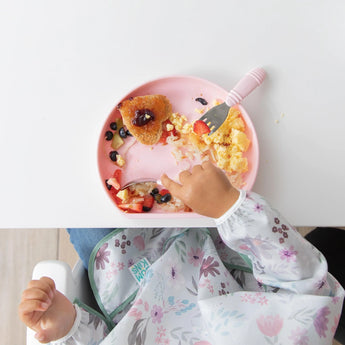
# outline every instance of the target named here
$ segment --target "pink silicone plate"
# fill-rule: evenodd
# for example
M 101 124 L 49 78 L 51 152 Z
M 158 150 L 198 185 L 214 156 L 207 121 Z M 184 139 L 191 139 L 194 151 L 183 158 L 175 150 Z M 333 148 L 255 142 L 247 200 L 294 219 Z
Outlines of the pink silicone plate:
M 202 115 L 195 110 L 212 106 L 214 100 L 225 100 L 228 92 L 217 85 L 206 80 L 189 76 L 172 76 L 150 81 L 136 88 L 121 99 L 117 104 L 130 97 L 140 96 L 152 94 L 163 94 L 171 101 L 173 111 L 185 115 L 189 121 L 195 120 Z M 176 180 L 180 171 L 187 169 L 191 166 L 186 162 L 177 163 L 171 152 L 173 148 L 169 145 L 159 145 L 149 146 L 138 143 L 133 137 L 126 137 L 124 145 L 117 151 L 125 158 L 126 163 L 122 171 L 122 185 L 130 181 L 141 178 L 152 178 L 159 179 L 163 173 Z M 120 168 L 109 159 L 109 152 L 112 151 L 111 141 L 105 141 L 105 132 L 110 129 L 110 123 L 120 116 L 116 105 L 105 122 L 100 136 L 98 148 L 98 165 L 102 183 L 108 195 L 110 196 L 105 185 L 105 180 L 111 177 L 114 171 Z M 244 184 L 242 188 L 246 190 L 251 190 L 256 178 L 259 160 L 259 149 L 255 129 L 249 116 L 243 106 L 238 105 L 247 128 L 246 133 L 251 142 L 249 149 L 245 154 L 248 160 L 249 170 L 243 176 Z M 129 217 L 142 218 L 155 218 L 167 216 L 172 217 L 191 217 L 200 216 L 190 212 L 169 213 L 153 208 L 149 213 L 124 213 L 116 207 L 116 210 Z M 194 100 L 200 96 L 208 102 L 207 107 Z M 115 201 L 111 198 L 115 205 Z

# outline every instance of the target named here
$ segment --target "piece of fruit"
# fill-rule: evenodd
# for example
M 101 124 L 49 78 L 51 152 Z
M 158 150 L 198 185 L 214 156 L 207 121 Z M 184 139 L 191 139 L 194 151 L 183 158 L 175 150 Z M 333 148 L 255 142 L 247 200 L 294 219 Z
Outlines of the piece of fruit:
M 162 134 L 158 142 L 164 145 L 167 144 L 167 138 L 172 135 L 175 136 L 179 135 L 178 134 L 175 128 L 171 122 L 170 120 L 166 120 L 163 124 L 162 128 L 163 128 Z
M 162 203 L 166 203 L 172 200 L 170 199 L 172 198 L 170 193 L 166 193 L 168 194 L 162 195 L 161 200 Z
M 137 213 L 141 213 L 143 210 L 143 204 L 141 203 L 133 204 L 130 203 L 126 204 L 118 204 L 118 207 L 123 210 L 126 211 L 131 211 Z
M 193 130 L 197 135 L 201 135 L 206 134 L 210 132 L 210 128 L 208 126 L 205 122 L 201 120 L 196 120 L 198 121 L 195 121 L 193 126 Z
M 170 190 L 165 189 L 161 189 L 159 193 L 162 195 L 160 196 L 163 196 L 171 192 L 168 191 Z
M 109 154 L 110 159 L 114 162 L 118 161 L 117 160 L 118 152 L 116 151 L 111 151 Z
M 117 123 L 116 122 L 112 122 L 111 124 L 110 122 L 110 128 L 113 130 L 117 130 Z
M 119 130 L 119 136 L 124 139 L 125 138 L 127 137 L 126 130 L 123 128 L 125 127 L 121 127 Z
M 107 181 L 108 181 L 106 178 L 105 183 L 108 190 L 111 190 L 112 186 L 110 184 L 109 185 Z
M 143 211 L 147 212 L 151 210 L 153 206 L 154 202 L 154 197 L 151 195 L 145 195 L 144 198 L 143 207 Z
M 114 133 L 111 145 L 114 150 L 116 150 L 124 144 L 124 141 L 123 140 L 118 133 Z
M 106 131 L 105 135 L 105 139 L 108 141 L 112 140 L 113 136 L 113 133 L 110 131 Z
M 156 194 L 160 193 L 159 192 L 158 188 L 154 188 L 151 192 L 150 194 L 153 196 Z
M 123 189 L 125 190 L 121 190 L 115 195 L 123 201 L 121 202 L 126 202 L 128 200 L 129 196 L 128 189 Z
M 111 179 L 110 177 L 107 181 L 107 184 L 113 187 L 117 190 L 121 189 L 120 188 L 120 185 L 117 179 L 113 177 Z

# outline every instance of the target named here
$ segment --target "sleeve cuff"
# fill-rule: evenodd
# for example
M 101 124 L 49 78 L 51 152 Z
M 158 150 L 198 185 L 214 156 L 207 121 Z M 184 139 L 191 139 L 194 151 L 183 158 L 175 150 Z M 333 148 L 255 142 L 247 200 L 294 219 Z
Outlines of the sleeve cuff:
M 61 338 L 54 341 L 50 342 L 50 344 L 60 344 L 65 342 L 75 334 L 79 327 L 81 321 L 81 317 L 82 315 L 80 307 L 78 305 L 74 304 L 74 307 L 76 311 L 76 317 L 73 325 L 71 329 L 68 333 L 68 334 Z
M 240 194 L 239 197 L 233 206 L 220 217 L 214 219 L 216 223 L 216 225 L 220 225 L 221 224 L 225 221 L 240 207 L 246 196 L 246 191 L 242 190 L 239 190 Z

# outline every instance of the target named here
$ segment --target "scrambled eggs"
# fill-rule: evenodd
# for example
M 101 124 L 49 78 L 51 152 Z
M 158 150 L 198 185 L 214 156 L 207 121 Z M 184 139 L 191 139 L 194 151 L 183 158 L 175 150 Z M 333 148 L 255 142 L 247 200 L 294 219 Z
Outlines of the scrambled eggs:
M 230 175 L 237 175 L 248 171 L 248 162 L 246 157 L 243 157 L 243 153 L 247 151 L 250 144 L 250 141 L 245 133 L 245 124 L 242 118 L 240 111 L 234 107 L 230 108 L 230 109 L 226 120 L 217 131 L 210 135 L 204 134 L 200 136 L 193 132 L 193 124 L 187 122 L 186 117 L 177 113 L 172 114 L 169 119 L 177 131 L 181 133 L 181 138 L 186 137 L 187 144 L 189 143 L 202 155 L 202 159 L 208 159 L 209 153 L 217 165 L 217 166 L 226 171 Z M 185 141 L 182 145 L 186 145 Z

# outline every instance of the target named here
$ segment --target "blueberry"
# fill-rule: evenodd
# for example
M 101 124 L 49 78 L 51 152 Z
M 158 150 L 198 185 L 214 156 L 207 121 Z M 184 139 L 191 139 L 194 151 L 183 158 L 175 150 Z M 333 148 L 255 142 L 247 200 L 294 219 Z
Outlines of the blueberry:
M 126 133 L 127 136 L 132 136 L 132 135 L 127 128 Z
M 110 159 L 115 162 L 117 161 L 117 157 L 118 153 L 117 151 L 111 151 L 109 154 Z
M 110 125 L 110 128 L 113 130 L 117 130 L 117 123 L 116 122 L 112 122 Z
M 127 136 L 126 131 L 122 126 L 119 131 L 119 134 L 121 138 L 126 138 Z
M 151 192 L 150 194 L 153 196 L 156 194 L 160 193 L 159 192 L 158 188 L 154 188 Z
M 172 194 L 168 193 L 166 194 L 161 197 L 161 201 L 162 203 L 166 203 L 170 201 L 171 199 L 171 195 Z
M 203 105 L 207 105 L 209 103 L 203 98 L 199 97 L 195 99 L 195 101 L 199 102 Z
M 108 180 L 105 180 L 105 183 L 108 190 L 112 190 L 111 189 L 112 186 L 108 184 L 108 181 L 107 183 Z
M 147 206 L 143 206 L 143 210 L 144 212 L 148 212 L 152 209 L 151 208 Z
M 105 139 L 108 141 L 112 140 L 113 136 L 113 133 L 110 131 L 106 131 L 105 135 Z

